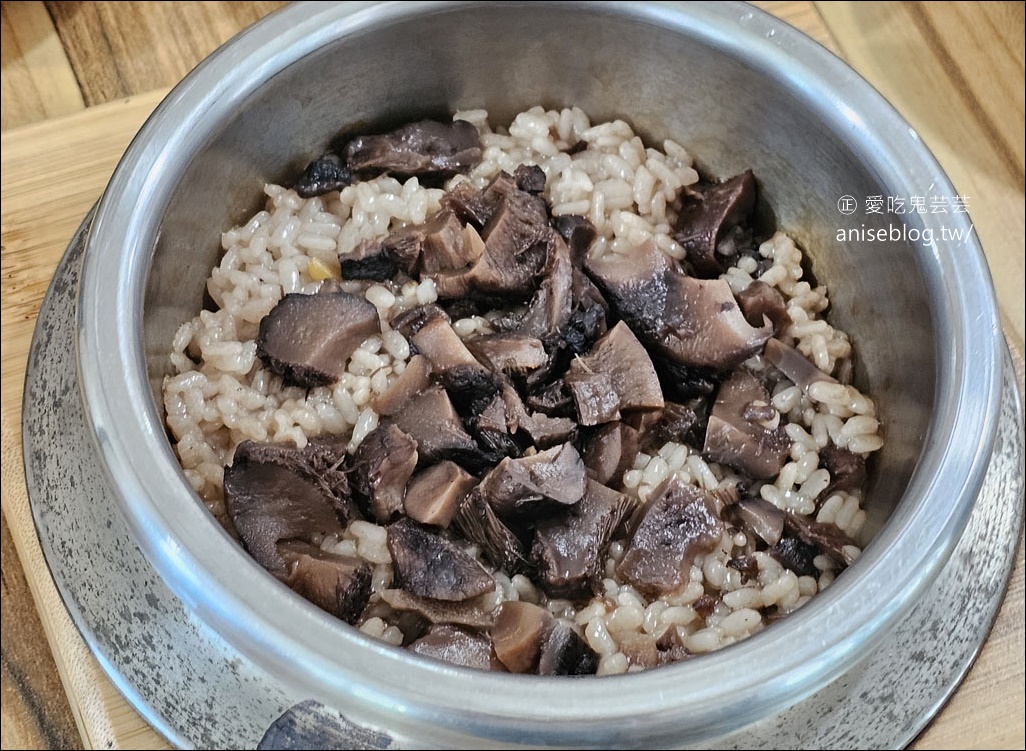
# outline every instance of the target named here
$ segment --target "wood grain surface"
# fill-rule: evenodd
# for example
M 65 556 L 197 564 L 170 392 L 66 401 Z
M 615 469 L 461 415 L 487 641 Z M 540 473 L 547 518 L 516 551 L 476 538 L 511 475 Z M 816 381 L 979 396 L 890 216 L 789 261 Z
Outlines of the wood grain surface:
M 20 408 L 25 359 L 38 307 L 52 272 L 77 224 L 100 193 L 123 148 L 162 95 L 150 90 L 170 87 L 218 44 L 282 3 L 3 2 L 2 7 L 2 249 L 2 439 L 3 541 L 2 748 L 161 748 L 167 745 L 121 700 L 78 635 L 49 578 L 31 523 L 21 467 Z M 989 258 L 1012 340 L 1023 338 L 1023 3 L 854 3 L 758 2 L 847 59 L 893 102 L 937 155 L 959 191 L 972 196 L 970 211 Z M 1024 552 L 1020 545 L 1008 594 L 986 648 L 956 695 L 913 748 L 1024 748 Z M 40 162 L 64 168 L 61 196 L 53 196 L 38 168 Z

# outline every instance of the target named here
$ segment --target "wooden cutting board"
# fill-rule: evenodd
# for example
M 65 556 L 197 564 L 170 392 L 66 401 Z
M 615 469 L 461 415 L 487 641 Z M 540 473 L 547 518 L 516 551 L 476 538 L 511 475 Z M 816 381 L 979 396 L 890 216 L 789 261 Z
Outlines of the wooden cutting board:
M 21 406 L 25 364 L 38 309 L 52 273 L 76 227 L 102 191 L 122 151 L 164 92 L 156 92 L 86 109 L 76 114 L 5 132 L 0 143 L 2 182 L 2 383 L 0 430 L 2 437 L 2 507 L 80 730 L 87 748 L 167 748 L 166 744 L 127 704 L 108 681 L 73 625 L 49 576 L 32 523 L 24 479 L 21 449 Z M 916 748 L 1023 748 L 1023 551 L 1020 545 L 1011 588 L 983 654 L 959 692 L 917 744 Z M 832 48 L 830 36 L 810 3 L 777 3 L 776 12 Z

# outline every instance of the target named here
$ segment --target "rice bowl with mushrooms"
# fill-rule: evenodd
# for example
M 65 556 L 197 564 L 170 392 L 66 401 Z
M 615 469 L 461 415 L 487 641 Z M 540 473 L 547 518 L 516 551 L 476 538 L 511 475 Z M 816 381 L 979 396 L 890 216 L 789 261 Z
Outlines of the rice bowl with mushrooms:
M 683 196 L 702 193 L 700 178 L 687 151 L 672 140 L 648 149 L 623 120 L 592 125 L 581 110 L 545 111 L 538 107 L 518 115 L 507 129 L 492 128 L 482 110 L 458 112 L 455 119 L 474 125 L 480 137 L 481 161 L 439 187 L 427 187 L 416 177 L 375 176 L 307 199 L 282 186 L 266 185 L 267 208 L 221 236 L 224 253 L 206 286 L 215 306 L 183 325 L 175 337 L 171 359 L 175 373 L 163 384 L 166 416 L 186 477 L 211 511 L 229 530 L 238 526 L 224 500 L 225 473 L 243 442 L 288 446 L 303 451 L 327 435 L 344 441 L 344 454 L 352 457 L 376 430 L 392 422 L 381 419 L 380 405 L 417 355 L 409 337 L 393 325 L 402 316 L 439 301 L 438 285 L 432 277 L 366 281 L 347 279 L 339 264 L 389 236 L 430 222 L 456 187 L 479 192 L 525 165 L 537 165 L 545 175 L 541 194 L 553 217 L 583 216 L 595 229 L 586 254 L 591 271 L 643 254 L 671 270 L 696 261 L 681 242 L 680 218 Z M 605 482 L 627 499 L 623 517 L 604 544 L 589 597 L 561 597 L 530 573 L 505 570 L 479 542 L 448 534 L 442 538 L 479 563 L 495 581 L 492 590 L 475 596 L 475 607 L 486 614 L 514 613 L 518 601 L 544 610 L 546 629 L 561 628 L 583 641 L 594 658 L 593 673 L 610 674 L 646 668 L 718 649 L 746 637 L 795 610 L 828 585 L 859 552 L 864 457 L 882 446 L 873 402 L 850 384 L 852 348 L 847 336 L 826 322 L 827 290 L 806 280 L 801 251 L 780 231 L 755 243 L 745 221 L 716 241 L 714 261 L 723 267 L 717 275 L 738 300 L 759 283 L 779 294 L 786 316 L 775 323 L 773 345 L 761 346 L 737 368 L 767 391 L 748 420 L 786 438 L 777 472 L 759 481 L 727 460 L 711 461 L 723 451 L 683 437 L 694 425 L 663 441 L 657 433 Z M 316 295 L 328 287 L 363 298 L 377 316 L 377 328 L 354 347 L 335 383 L 309 388 L 285 384 L 260 353 L 260 325 L 287 295 Z M 304 541 L 324 552 L 366 565 L 366 603 L 351 620 L 362 631 L 397 646 L 416 646 L 430 631 L 447 625 L 473 637 L 497 629 L 439 622 L 427 628 L 423 613 L 395 607 L 396 555 L 384 524 L 362 509 L 335 532 Z M 629 575 L 624 560 L 646 508 L 668 494 L 693 492 L 720 499 L 718 535 L 683 568 L 673 586 L 648 588 Z M 508 330 L 509 307 L 474 311 L 452 306 L 451 329 L 468 346 Z M 727 377 L 722 375 L 703 397 L 710 413 Z M 818 534 L 829 527 L 841 534 L 831 541 Z M 588 481 L 605 468 L 602 453 Z M 608 416 L 588 427 L 623 422 Z M 513 660 L 500 660 L 499 669 L 512 669 Z M 553 449 L 534 446 L 533 457 Z M 475 470 L 482 480 L 493 467 Z M 786 532 L 771 528 L 787 519 Z M 623 413 L 655 411 L 625 407 Z

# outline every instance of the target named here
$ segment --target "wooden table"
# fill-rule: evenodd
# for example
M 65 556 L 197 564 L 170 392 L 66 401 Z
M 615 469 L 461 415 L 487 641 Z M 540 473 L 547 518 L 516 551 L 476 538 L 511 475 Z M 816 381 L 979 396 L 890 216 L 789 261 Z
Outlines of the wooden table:
M 2 7 L 3 302 L 2 365 L 3 508 L 2 549 L 2 748 L 165 747 L 164 742 L 128 707 L 105 678 L 72 625 L 47 573 L 29 515 L 21 461 L 20 411 L 25 359 L 36 313 L 52 271 L 84 210 L 99 196 L 118 155 L 165 90 L 230 35 L 282 4 L 278 2 L 113 3 L 3 2 Z M 1021 350 L 1024 333 L 1024 7 L 1022 3 L 860 3 L 761 2 L 763 6 L 846 58 L 906 116 L 943 164 L 959 193 L 970 196 L 970 211 L 990 262 L 1010 341 Z M 1024 748 L 1024 564 L 1020 545 L 1011 584 L 992 634 L 964 684 L 915 744 L 914 748 Z M 64 221 L 23 223 L 26 207 L 18 202 L 21 183 L 34 159 L 59 167 L 64 133 L 89 132 L 96 154 L 76 155 L 82 171 L 68 175 L 52 201 L 77 207 Z

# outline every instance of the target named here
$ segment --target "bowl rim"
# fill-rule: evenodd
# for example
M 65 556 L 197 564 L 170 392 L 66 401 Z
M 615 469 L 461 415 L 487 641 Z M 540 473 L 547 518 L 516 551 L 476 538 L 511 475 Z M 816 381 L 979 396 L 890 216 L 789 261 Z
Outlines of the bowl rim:
M 938 357 L 934 418 L 923 452 L 893 517 L 924 531 L 918 541 L 902 540 L 886 524 L 857 561 L 862 577 L 842 577 L 788 619 L 790 629 L 767 629 L 730 648 L 658 670 L 573 683 L 572 693 L 560 679 L 473 672 L 418 657 L 375 641 L 295 597 L 262 570 L 210 517 L 185 480 L 164 432 L 162 412 L 153 402 L 141 345 L 145 282 L 163 212 L 186 162 L 175 157 L 206 141 L 219 121 L 279 70 L 336 39 L 401 19 L 482 6 L 480 2 L 353 3 L 298 3 L 275 12 L 217 50 L 173 89 L 136 136 L 110 180 L 90 229 L 79 292 L 77 358 L 86 413 L 110 485 L 142 551 L 179 598 L 230 643 L 277 678 L 308 691 L 313 697 L 385 726 L 434 727 L 471 736 L 515 741 L 575 744 L 636 736 L 640 716 L 648 733 L 679 734 L 685 717 L 690 738 L 701 739 L 738 724 L 734 709 L 742 699 L 753 721 L 811 694 L 867 652 L 935 577 L 955 544 L 982 483 L 995 436 L 1000 389 L 1000 328 L 987 265 L 974 232 L 956 256 L 936 245 L 923 251 L 925 282 L 931 290 Z M 743 3 L 573 3 L 582 10 L 668 27 L 723 49 L 791 85 L 835 128 L 848 130 L 873 157 L 884 184 L 934 185 L 943 194 L 956 192 L 916 133 L 874 89 L 842 61 L 782 21 Z M 852 622 L 836 604 L 847 596 L 876 604 L 876 612 L 864 622 Z M 955 499 L 941 510 L 904 501 L 942 495 Z M 546 721 L 525 737 L 524 718 Z M 747 670 L 734 676 L 724 668 L 741 661 Z M 787 660 L 752 659 L 769 652 L 787 656 Z M 925 227 L 940 227 L 930 214 L 921 217 Z

